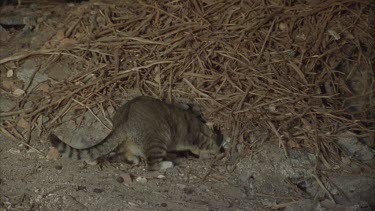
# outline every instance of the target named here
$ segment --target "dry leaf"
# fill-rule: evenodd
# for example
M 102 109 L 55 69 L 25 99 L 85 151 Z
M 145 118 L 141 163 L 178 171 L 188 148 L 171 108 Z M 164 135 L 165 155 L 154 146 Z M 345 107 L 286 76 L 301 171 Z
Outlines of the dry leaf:
M 59 152 L 56 148 L 52 147 L 51 147 L 46 157 L 48 160 L 57 159 L 60 157 L 60 153 Z
M 287 29 L 288 25 L 287 27 L 287 24 L 283 23 L 280 23 L 279 25 L 279 29 L 283 31 Z
M 212 122 L 206 122 L 206 124 L 212 131 L 214 128 L 214 123 Z
M 55 36 L 57 40 L 61 40 L 65 38 L 64 30 L 58 30 Z
M 85 38 L 85 34 L 83 33 L 78 32 L 78 33 L 75 34 L 74 37 L 79 40 L 83 38 L 84 36 Z
M 303 122 L 303 127 L 305 131 L 311 131 L 312 130 L 312 126 L 311 125 L 306 119 L 302 118 L 301 119 L 302 124 Z
M 333 30 L 328 30 L 328 33 L 332 36 L 333 36 L 335 40 L 340 40 L 341 38 L 340 34 Z
M 155 75 L 154 80 L 156 83 L 160 84 L 161 80 L 160 79 L 160 74 L 159 73 Z
M 40 83 L 37 89 L 38 91 L 47 92 L 45 93 L 49 92 L 50 86 L 49 85 L 45 83 L 41 83 L 41 85 Z
M 274 112 L 278 111 L 276 109 L 276 107 L 272 102 L 269 106 L 269 111 Z
M 4 88 L 5 89 L 8 91 L 9 91 L 13 90 L 15 86 L 13 81 L 9 80 L 4 80 L 3 82 L 2 80 L 2 85 Z
M 46 41 L 48 42 L 45 42 L 43 48 L 47 48 L 45 49 L 51 48 L 55 46 L 54 42 L 50 41 Z
M 60 45 L 62 47 L 68 47 L 73 45 L 77 43 L 77 40 L 76 39 L 68 38 L 63 38 L 65 39 L 61 40 Z
M 156 75 L 155 73 L 154 81 L 158 83 L 159 85 L 161 82 L 161 77 L 160 68 L 161 67 L 157 66 L 155 68 Z
M 29 123 L 23 118 L 22 118 L 17 122 L 17 126 L 25 129 L 29 128 Z
M 287 143 L 287 146 L 290 148 L 301 148 L 301 145 L 296 142 L 293 140 L 289 139 Z

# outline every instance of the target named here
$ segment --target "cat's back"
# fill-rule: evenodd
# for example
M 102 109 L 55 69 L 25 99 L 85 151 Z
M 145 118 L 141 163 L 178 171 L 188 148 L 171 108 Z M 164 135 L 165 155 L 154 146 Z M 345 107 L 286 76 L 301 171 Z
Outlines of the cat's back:
M 121 107 L 117 111 L 113 118 L 114 127 L 118 127 L 127 123 L 135 124 L 137 123 L 142 124 L 140 123 L 147 124 L 155 124 L 157 125 L 164 121 L 161 120 L 168 118 L 169 112 L 169 106 L 165 103 L 157 99 L 145 96 L 141 96 L 134 98 L 126 103 Z

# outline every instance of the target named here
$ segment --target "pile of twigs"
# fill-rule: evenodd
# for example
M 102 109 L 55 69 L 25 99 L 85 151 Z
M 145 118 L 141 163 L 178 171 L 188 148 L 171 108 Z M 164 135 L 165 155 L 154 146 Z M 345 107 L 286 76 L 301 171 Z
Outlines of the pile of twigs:
M 375 59 L 373 35 L 370 31 L 374 5 L 365 0 L 326 1 L 322 3 L 300 4 L 286 3 L 292 1 L 228 1 L 202 0 L 178 1 L 123 1 L 103 3 L 86 3 L 76 7 L 75 12 L 70 13 L 56 35 L 40 54 L 50 55 L 52 62 L 60 59 L 70 61 L 71 66 L 80 70 L 78 74 L 54 86 L 50 94 L 38 100 L 38 105 L 33 109 L 18 108 L 29 121 L 36 122 L 40 115 L 51 115 L 50 121 L 55 121 L 70 109 L 96 106 L 100 104 L 117 106 L 123 91 L 136 89 L 144 94 L 171 101 L 179 97 L 192 99 L 203 108 L 205 118 L 221 126 L 231 129 L 234 140 L 244 140 L 254 129 L 270 131 L 283 147 L 308 147 L 325 156 L 337 150 L 334 143 L 335 135 L 343 131 L 351 131 L 363 136 L 375 132 L 374 115 L 375 110 L 374 89 L 374 74 L 371 64 Z

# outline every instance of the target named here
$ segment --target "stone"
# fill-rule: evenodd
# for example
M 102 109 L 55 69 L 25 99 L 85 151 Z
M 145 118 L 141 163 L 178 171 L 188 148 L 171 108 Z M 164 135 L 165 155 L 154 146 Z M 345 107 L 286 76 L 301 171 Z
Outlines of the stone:
M 375 153 L 372 149 L 365 145 L 360 142 L 359 141 L 355 134 L 349 131 L 348 131 L 338 135 L 338 143 L 349 155 L 354 157 L 361 161 L 367 161 L 373 159 Z
M 143 184 L 147 182 L 147 179 L 144 177 L 140 177 L 142 176 L 138 177 L 137 176 L 136 181 Z

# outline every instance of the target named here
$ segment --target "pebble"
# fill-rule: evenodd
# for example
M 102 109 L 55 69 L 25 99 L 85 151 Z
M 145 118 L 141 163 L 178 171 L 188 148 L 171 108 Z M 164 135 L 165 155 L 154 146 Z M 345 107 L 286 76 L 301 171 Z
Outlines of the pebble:
M 147 182 L 147 179 L 144 177 L 140 177 L 142 176 L 138 177 L 137 176 L 136 181 L 143 184 Z
M 95 188 L 94 187 L 93 192 L 97 193 L 101 193 L 105 191 L 103 189 Z
M 163 175 L 158 175 L 157 178 L 160 179 L 164 179 L 166 177 Z
M 86 163 L 89 165 L 97 165 L 98 163 L 98 161 L 96 160 L 91 161 L 89 160 L 85 160 L 85 164 Z
M 287 25 L 284 23 L 280 23 L 279 25 L 279 29 L 282 31 L 286 30 L 287 29 Z
M 22 152 L 18 149 L 11 149 L 7 151 L 10 153 L 13 154 L 19 154 Z
M 139 206 L 137 204 L 132 202 L 128 202 L 129 205 L 134 206 Z
M 61 170 L 62 170 L 63 166 L 62 165 L 58 165 L 54 167 L 56 168 L 54 169 Z
M 18 97 L 23 95 L 24 93 L 25 95 L 25 91 L 21 89 L 18 88 L 13 91 L 13 95 L 17 96 Z
M 122 183 L 127 184 L 129 184 L 133 182 L 131 175 L 127 173 L 123 173 L 125 174 L 121 174 L 119 178 L 122 178 Z
M 375 154 L 373 150 L 360 142 L 354 133 L 348 131 L 343 133 L 339 134 L 337 143 L 351 156 L 353 156 L 361 161 L 368 161 L 374 158 Z
M 12 69 L 11 69 L 7 71 L 6 75 L 8 78 L 12 77 L 14 73 Z
M 77 191 L 86 190 L 86 187 L 84 186 L 78 185 L 77 187 Z
M 120 183 L 123 183 L 124 181 L 124 179 L 120 176 L 116 178 L 116 181 Z
M 182 184 L 177 184 L 177 187 L 181 189 L 185 189 L 186 187 L 186 185 Z

